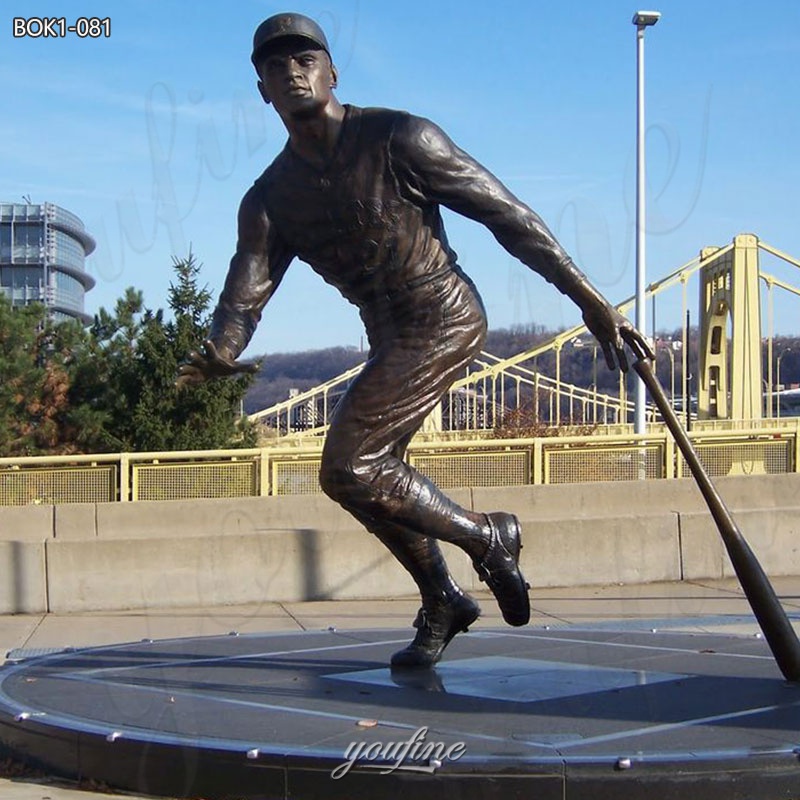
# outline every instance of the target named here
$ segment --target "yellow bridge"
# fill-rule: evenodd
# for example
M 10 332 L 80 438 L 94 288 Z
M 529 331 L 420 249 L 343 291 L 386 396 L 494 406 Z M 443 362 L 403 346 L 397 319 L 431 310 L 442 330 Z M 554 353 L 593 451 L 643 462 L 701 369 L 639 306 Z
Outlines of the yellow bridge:
M 624 480 L 682 478 L 689 473 L 652 408 L 646 435 L 632 433 L 632 408 L 621 376 L 617 394 L 599 392 L 596 380 L 587 389 L 561 380 L 561 358 L 564 347 L 592 347 L 595 363 L 598 349 L 577 325 L 537 347 L 503 360 L 484 352 L 450 391 L 409 448 L 409 461 L 444 488 Z M 780 385 L 780 355 L 773 370 L 774 289 L 800 295 L 798 288 L 761 268 L 761 254 L 800 269 L 800 261 L 744 233 L 723 248 L 709 248 L 646 289 L 649 298 L 675 287 L 681 290 L 683 319 L 688 319 L 688 279 L 697 273 L 699 281 L 699 368 L 696 419 L 692 419 L 691 438 L 710 476 L 796 472 L 800 463 L 800 416 L 780 417 L 780 407 L 768 402 Z M 338 399 L 362 367 L 357 367 L 318 387 L 250 416 L 264 426 L 266 446 L 253 450 L 153 453 L 0 459 L 0 506 L 308 494 L 319 493 L 317 478 L 323 437 Z M 679 348 L 667 348 L 670 364 L 669 394 L 690 420 L 691 395 L 688 384 L 689 323 L 685 323 Z M 501 438 L 497 429 L 514 430 L 508 423 L 510 415 L 527 404 L 535 419 L 545 422 L 541 437 Z M 552 353 L 553 376 L 537 370 L 537 358 Z M 767 335 L 762 339 L 762 283 L 766 286 Z M 683 362 L 681 388 L 675 386 L 676 352 Z M 632 297 L 617 306 L 625 314 L 633 305 Z M 766 348 L 766 378 L 763 374 L 762 348 Z M 581 420 L 581 429 L 563 423 Z
M 689 387 L 688 281 L 696 272 L 699 277 L 699 369 L 697 399 L 699 419 L 758 420 L 775 414 L 774 404 L 763 401 L 777 390 L 773 368 L 774 314 L 773 292 L 776 288 L 800 296 L 800 289 L 761 268 L 760 253 L 765 253 L 793 267 L 800 267 L 799 261 L 749 234 L 741 234 L 725 247 L 710 247 L 646 289 L 647 300 L 676 287 L 681 291 L 683 331 L 681 341 L 657 351 L 668 355 L 671 369 L 668 390 L 674 404 L 688 414 L 693 401 Z M 598 391 L 596 376 L 598 349 L 582 324 L 556 334 L 540 345 L 503 360 L 485 352 L 453 386 L 425 428 L 425 432 L 489 432 L 505 425 L 508 412 L 529 403 L 532 418 L 552 426 L 577 421 L 594 424 L 625 424 L 633 418 L 633 404 L 627 397 L 626 384 L 621 373 L 617 393 L 613 395 Z M 324 434 L 336 403 L 361 369 L 360 365 L 319 386 L 249 416 L 277 436 Z M 588 388 L 565 383 L 561 378 L 562 350 L 577 346 L 592 347 L 594 381 Z M 763 281 L 767 290 L 766 380 L 762 373 L 761 285 Z M 539 357 L 552 354 L 554 375 L 546 375 L 536 367 Z M 680 391 L 675 387 L 676 351 L 682 360 Z M 628 313 L 635 302 L 632 296 L 617 306 L 622 313 Z M 657 412 L 650 406 L 647 419 L 655 421 Z

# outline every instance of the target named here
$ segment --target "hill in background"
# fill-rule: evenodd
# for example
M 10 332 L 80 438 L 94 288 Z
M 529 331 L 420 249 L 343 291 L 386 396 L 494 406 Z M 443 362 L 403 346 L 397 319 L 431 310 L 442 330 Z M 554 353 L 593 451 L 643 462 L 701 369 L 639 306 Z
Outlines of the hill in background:
M 244 401 L 245 413 L 250 414 L 288 399 L 290 389 L 307 390 L 326 382 L 366 360 L 368 353 L 353 347 L 334 347 L 325 349 L 288 353 L 269 354 L 263 358 L 262 366 Z M 583 336 L 583 347 L 563 347 L 561 359 L 562 381 L 588 387 L 596 380 L 599 390 L 613 393 L 618 392 L 618 373 L 607 370 L 602 352 L 595 352 L 592 336 Z M 556 332 L 537 325 L 531 325 L 490 331 L 484 349 L 498 357 L 505 358 L 527 350 L 551 338 Z M 788 386 L 800 382 L 800 337 L 776 337 L 773 343 L 773 361 L 782 353 L 781 382 Z M 670 363 L 665 355 L 660 354 L 656 362 L 660 379 L 667 387 L 671 384 Z M 539 357 L 536 367 L 546 374 L 554 375 L 554 357 L 551 351 Z M 696 374 L 696 353 L 697 331 L 693 328 L 690 333 L 690 374 Z M 661 342 L 680 341 L 681 331 L 659 332 Z M 681 374 L 680 356 L 675 359 L 675 378 L 680 386 Z M 767 371 L 765 364 L 763 373 L 766 379 Z M 766 360 L 766 344 L 763 349 Z

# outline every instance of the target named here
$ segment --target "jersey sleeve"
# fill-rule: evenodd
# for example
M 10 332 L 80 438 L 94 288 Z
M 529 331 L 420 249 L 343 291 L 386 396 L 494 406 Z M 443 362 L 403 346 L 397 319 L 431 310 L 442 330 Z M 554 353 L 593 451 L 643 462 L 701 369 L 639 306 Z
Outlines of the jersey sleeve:
M 294 255 L 283 241 L 270 223 L 260 196 L 259 188 L 255 185 L 246 194 L 239 209 L 237 247 L 229 268 L 223 289 L 213 315 L 209 337 L 222 355 L 232 359 L 238 357 L 248 344 L 260 320 L 263 309 L 279 285 Z
M 413 202 L 422 203 L 437 203 L 485 225 L 507 251 L 555 285 L 566 294 L 571 294 L 575 281 L 585 279 L 538 214 L 517 198 L 488 170 L 453 143 L 437 125 L 426 119 L 404 114 L 395 125 L 390 146 L 390 153 L 396 176 Z

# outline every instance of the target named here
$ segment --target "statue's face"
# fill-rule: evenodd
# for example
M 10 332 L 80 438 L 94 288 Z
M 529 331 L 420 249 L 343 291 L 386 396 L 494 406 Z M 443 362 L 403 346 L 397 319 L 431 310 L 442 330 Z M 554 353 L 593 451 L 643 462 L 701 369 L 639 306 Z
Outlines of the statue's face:
M 273 104 L 280 116 L 309 116 L 319 112 L 331 98 L 336 81 L 336 72 L 324 50 L 311 46 L 306 42 L 290 39 L 275 46 L 259 64 L 259 89 L 265 101 Z

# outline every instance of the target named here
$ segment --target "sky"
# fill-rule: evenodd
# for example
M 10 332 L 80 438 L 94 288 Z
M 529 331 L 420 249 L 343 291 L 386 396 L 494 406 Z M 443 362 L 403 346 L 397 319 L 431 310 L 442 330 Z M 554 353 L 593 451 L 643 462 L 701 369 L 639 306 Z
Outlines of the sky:
M 736 234 L 748 232 L 796 258 L 800 257 L 800 159 L 796 156 L 800 130 L 800 1 L 788 0 L 669 0 L 638 7 L 628 0 L 404 0 L 401 4 L 365 0 L 196 2 L 177 0 L 38 1 L 5 5 L 0 15 L 0 71 L 7 111 L 0 118 L 0 201 L 55 202 L 81 217 L 99 245 L 86 264 L 98 284 L 85 298 L 88 313 L 112 306 L 129 285 L 141 290 L 149 308 L 166 308 L 172 258 L 194 253 L 203 266 L 200 279 L 218 297 L 235 246 L 237 208 L 242 195 L 284 146 L 287 134 L 272 109 L 261 102 L 249 57 L 253 32 L 261 20 L 279 11 L 297 11 L 315 18 L 326 30 L 339 71 L 338 99 L 355 105 L 400 108 L 432 119 L 539 214 L 595 285 L 615 304 L 634 294 L 636 42 L 632 13 L 641 8 L 661 10 L 662 20 L 646 32 L 647 194 L 647 281 L 657 280 L 696 256 L 703 246 L 728 244 Z M 484 227 L 445 212 L 449 240 L 484 298 L 491 328 L 537 323 L 552 328 L 576 324 L 580 315 L 570 301 L 502 249 Z M 295 262 L 267 308 L 246 356 L 332 346 L 362 347 L 364 334 L 356 310 L 300 262 Z M 82 16 L 108 19 L 109 37 L 13 37 L 15 15 L 64 18 L 67 28 Z M 800 297 L 776 296 L 776 333 L 797 333 Z M 679 327 L 682 318 L 680 291 L 672 290 L 656 303 L 657 327 Z M 770 272 L 799 284 L 796 268 L 769 262 Z M 690 283 L 690 309 L 696 314 L 698 289 Z

